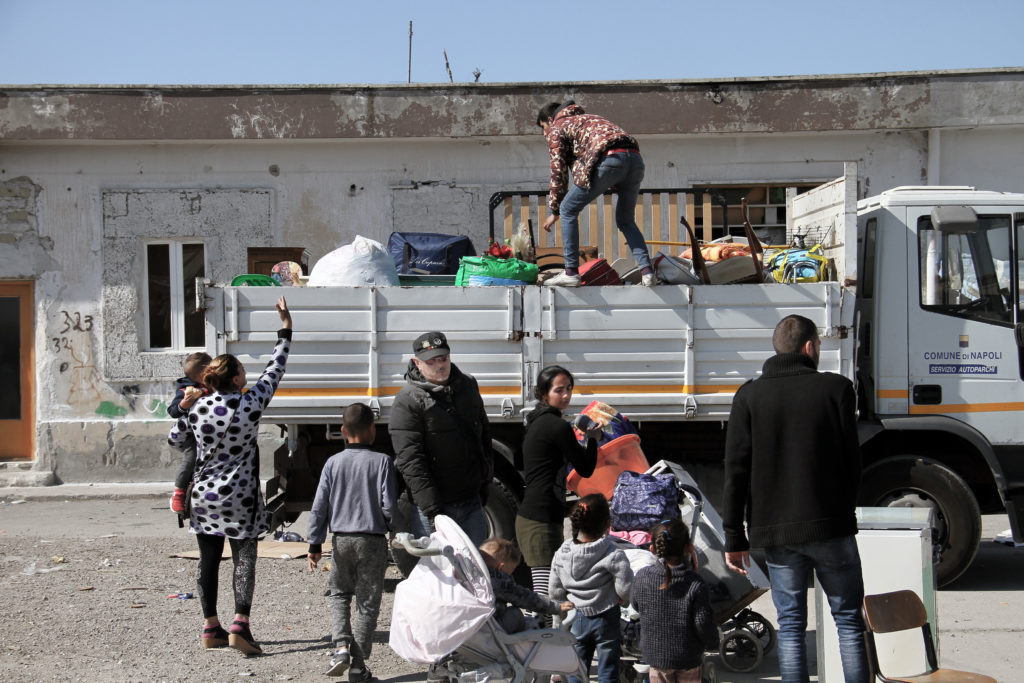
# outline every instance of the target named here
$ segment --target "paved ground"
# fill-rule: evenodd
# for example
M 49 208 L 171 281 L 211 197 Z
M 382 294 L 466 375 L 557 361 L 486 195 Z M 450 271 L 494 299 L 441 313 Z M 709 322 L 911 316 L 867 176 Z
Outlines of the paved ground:
M 196 642 L 200 620 L 198 601 L 166 599 L 168 593 L 194 590 L 194 561 L 170 558 L 173 552 L 194 548 L 193 538 L 178 528 L 166 506 L 167 484 L 119 484 L 0 489 L 0 604 L 5 605 L 0 637 L 0 680 L 87 680 L 138 681 L 161 680 L 306 680 L 320 678 L 328 656 L 329 611 L 323 597 L 327 574 L 309 575 L 302 560 L 260 560 L 253 617 L 254 631 L 269 655 L 245 660 L 234 652 L 203 652 Z M 993 543 L 990 539 L 1008 526 L 1004 515 L 984 518 L 984 541 L 972 569 L 937 596 L 942 665 L 987 673 L 1002 681 L 1018 681 L 1024 662 L 1020 639 L 1024 622 L 1024 551 Z M 371 668 L 382 681 L 424 681 L 423 668 L 401 661 L 386 645 L 392 594 L 399 575 L 391 568 Z M 719 682 L 778 681 L 777 660 L 771 654 L 754 673 L 738 675 L 718 667 Z M 774 622 L 774 612 L 767 594 L 752 606 Z M 221 576 L 221 604 L 229 603 L 227 562 Z M 304 535 L 304 519 L 293 528 Z

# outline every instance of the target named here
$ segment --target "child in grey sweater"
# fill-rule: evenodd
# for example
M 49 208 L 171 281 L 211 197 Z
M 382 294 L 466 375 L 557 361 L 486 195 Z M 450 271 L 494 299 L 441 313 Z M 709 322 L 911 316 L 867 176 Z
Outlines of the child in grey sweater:
M 570 515 L 573 538 L 563 543 L 553 557 L 549 585 L 549 596 L 556 600 L 570 599 L 578 613 L 571 630 L 578 640 L 575 646 L 578 657 L 588 666 L 597 651 L 599 683 L 616 683 L 619 678 L 619 663 L 621 656 L 620 627 L 620 604 L 628 603 L 633 575 L 626 555 L 615 547 L 606 535 L 610 525 L 610 513 L 607 501 L 601 494 L 591 494 L 577 502 Z M 585 683 L 574 677 L 570 677 L 570 683 Z

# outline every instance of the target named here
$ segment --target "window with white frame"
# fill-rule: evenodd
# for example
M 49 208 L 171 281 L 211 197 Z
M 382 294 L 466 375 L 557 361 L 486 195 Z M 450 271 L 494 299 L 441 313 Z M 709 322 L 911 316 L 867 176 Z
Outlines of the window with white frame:
M 203 312 L 195 308 L 195 279 L 206 275 L 205 244 L 197 242 L 151 242 L 146 244 L 146 302 L 147 346 L 148 350 L 179 349 L 205 347 L 205 324 Z

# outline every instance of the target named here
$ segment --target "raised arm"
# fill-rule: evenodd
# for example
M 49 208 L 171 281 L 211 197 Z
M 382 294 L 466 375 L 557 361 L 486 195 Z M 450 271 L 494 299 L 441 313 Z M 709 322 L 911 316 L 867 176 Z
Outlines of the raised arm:
M 253 389 L 246 394 L 249 399 L 255 401 L 261 409 L 265 408 L 273 396 L 285 372 L 285 367 L 290 349 L 292 334 L 292 318 L 285 299 L 282 295 L 276 303 L 276 308 L 282 323 L 282 327 L 278 332 L 278 339 L 273 351 L 271 358 Z

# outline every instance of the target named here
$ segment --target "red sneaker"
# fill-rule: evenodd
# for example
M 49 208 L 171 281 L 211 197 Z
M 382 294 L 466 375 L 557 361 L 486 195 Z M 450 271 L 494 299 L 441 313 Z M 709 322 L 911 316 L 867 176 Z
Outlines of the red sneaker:
M 185 492 L 181 489 L 175 488 L 170 500 L 170 507 L 172 511 L 180 514 L 184 512 L 185 508 Z

